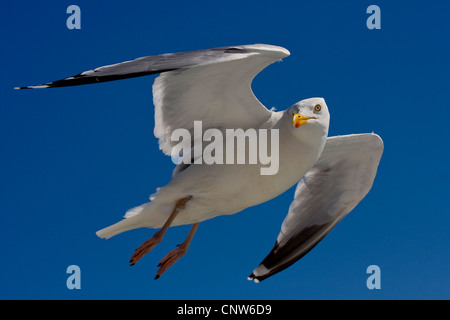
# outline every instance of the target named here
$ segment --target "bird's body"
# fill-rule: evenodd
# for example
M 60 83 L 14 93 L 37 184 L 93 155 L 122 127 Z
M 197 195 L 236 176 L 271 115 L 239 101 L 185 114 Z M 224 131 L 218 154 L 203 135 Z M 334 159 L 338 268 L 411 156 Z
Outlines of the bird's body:
M 143 227 L 162 228 L 136 249 L 130 260 L 132 266 L 161 241 L 170 226 L 192 224 L 189 234 L 184 242 L 160 261 L 157 279 L 186 252 L 200 222 L 222 215 L 230 215 L 275 198 L 298 182 L 295 196 L 273 249 L 250 276 L 250 280 L 260 281 L 290 266 L 313 248 L 345 216 L 363 199 L 372 186 L 383 149 L 382 139 L 374 134 L 365 134 L 327 137 L 330 117 L 324 98 L 309 98 L 296 103 L 284 111 L 270 111 L 256 99 L 251 89 L 252 79 L 268 65 L 289 55 L 289 51 L 281 47 L 259 44 L 217 48 L 146 57 L 93 69 L 68 78 L 36 86 L 15 87 L 21 89 L 60 87 L 103 82 L 160 73 L 153 84 L 153 100 L 155 107 L 155 136 L 158 140 L 160 149 L 167 155 L 191 159 L 193 163 L 182 163 L 176 167 L 168 184 L 159 188 L 150 198 L 149 202 L 128 211 L 123 220 L 96 233 L 100 238 L 108 238 L 125 231 Z M 220 132 L 227 143 L 228 130 L 255 130 L 258 148 L 255 141 L 228 149 L 222 148 L 222 159 L 227 159 L 232 152 L 249 157 L 264 149 L 271 154 L 271 164 L 259 158 L 257 162 L 196 162 L 199 158 L 195 145 L 197 141 L 195 123 L 202 123 L 204 137 L 211 130 L 207 140 L 212 138 L 212 132 Z M 177 139 L 172 139 L 175 131 L 188 135 L 189 148 L 178 150 Z M 266 139 L 269 131 L 279 139 Z
M 327 138 L 328 127 L 306 126 L 299 128 L 295 131 L 290 128 L 291 117 L 287 110 L 278 112 L 273 116 L 274 120 L 266 129 L 279 131 L 279 170 L 273 175 L 260 175 L 261 164 L 225 164 L 192 164 L 182 171 L 175 174 L 171 181 L 151 196 L 151 202 L 142 205 L 127 212 L 126 219 L 116 224 L 101 230 L 97 234 L 101 237 L 108 238 L 122 232 L 141 227 L 160 228 L 164 223 L 171 212 L 175 201 L 186 196 L 193 196 L 181 213 L 173 220 L 172 226 L 197 223 L 222 215 L 229 215 L 237 213 L 249 207 L 257 205 L 272 199 L 281 194 L 298 182 L 304 175 L 315 164 L 323 149 Z M 313 104 L 320 103 L 325 104 L 322 98 L 309 99 Z M 223 157 L 227 157 L 225 148 Z M 246 154 L 249 146 L 247 143 Z

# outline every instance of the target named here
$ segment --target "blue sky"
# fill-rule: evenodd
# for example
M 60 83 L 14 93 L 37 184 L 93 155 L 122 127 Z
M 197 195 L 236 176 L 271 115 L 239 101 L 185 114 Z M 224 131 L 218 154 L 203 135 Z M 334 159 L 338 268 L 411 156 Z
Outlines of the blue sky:
M 3 1 L 0 5 L 1 60 L 0 105 L 0 299 L 450 299 L 449 260 L 449 184 L 450 50 L 449 3 L 444 1 L 263 1 L 133 1 L 131 6 L 121 1 Z M 173 164 L 159 149 L 153 134 L 154 121 L 151 88 L 154 76 L 86 86 L 40 90 L 14 91 L 13 87 L 57 80 L 96 67 L 154 54 L 254 43 L 265 43 L 286 47 L 292 54 L 281 63 L 275 63 L 258 75 L 253 84 L 255 95 L 269 108 L 285 109 L 297 101 L 314 96 L 325 97 L 331 114 L 330 135 L 375 132 L 384 139 L 385 149 L 372 190 L 362 202 L 313 250 L 290 268 L 258 284 L 248 282 L 246 278 L 272 247 L 293 196 L 293 188 L 275 199 L 232 216 L 218 217 L 201 224 L 187 255 L 158 280 L 153 280 L 159 260 L 187 235 L 188 226 L 171 228 L 160 245 L 132 268 L 127 262 L 135 248 L 152 235 L 153 230 L 139 229 L 105 240 L 96 237 L 95 231 L 119 220 L 127 209 L 148 201 L 148 196 L 169 180 Z M 81 270 L 81 291 L 66 288 L 66 267 L 77 264 Z M 68 30 L 66 9 L 71 3 L 81 7 L 81 30 Z M 368 30 L 366 8 L 375 3 L 381 8 L 381 30 Z M 366 286 L 368 265 L 378 265 L 381 270 L 381 290 L 369 290 Z

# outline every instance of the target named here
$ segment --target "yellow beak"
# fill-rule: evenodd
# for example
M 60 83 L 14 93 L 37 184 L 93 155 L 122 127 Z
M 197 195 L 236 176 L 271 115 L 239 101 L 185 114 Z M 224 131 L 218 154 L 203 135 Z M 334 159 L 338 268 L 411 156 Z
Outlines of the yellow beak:
M 310 117 L 304 116 L 300 113 L 299 113 L 292 115 L 292 124 L 297 128 L 298 128 L 303 125 L 308 123 L 307 120 L 312 119 L 317 119 L 314 117 Z

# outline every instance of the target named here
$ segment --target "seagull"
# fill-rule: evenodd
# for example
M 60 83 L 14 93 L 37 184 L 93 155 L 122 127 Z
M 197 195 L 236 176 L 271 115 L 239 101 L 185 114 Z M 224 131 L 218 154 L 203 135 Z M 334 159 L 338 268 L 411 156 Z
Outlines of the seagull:
M 97 68 L 63 79 L 35 86 L 18 87 L 14 89 L 29 89 L 74 86 L 158 74 L 152 87 L 155 110 L 155 123 L 154 134 L 164 155 L 172 155 L 177 142 L 172 139 L 172 133 L 180 127 L 193 133 L 195 121 L 201 121 L 204 129 L 257 129 L 278 130 L 278 153 L 279 169 L 273 175 L 262 175 L 258 164 L 182 163 L 176 165 L 169 183 L 159 188 L 150 197 L 150 201 L 127 211 L 123 220 L 96 232 L 100 238 L 107 239 L 126 231 L 143 227 L 159 229 L 153 236 L 136 249 L 128 262 L 133 265 L 162 241 L 170 226 L 192 225 L 186 239 L 160 261 L 155 279 L 157 279 L 185 254 L 201 222 L 222 215 L 230 215 L 273 199 L 297 184 L 294 197 L 273 248 L 247 279 L 259 282 L 289 267 L 315 247 L 366 195 L 372 187 L 383 150 L 383 141 L 377 134 L 371 133 L 328 137 L 330 116 L 327 104 L 323 98 L 311 98 L 299 101 L 284 111 L 268 110 L 253 94 L 251 84 L 255 76 L 269 65 L 290 55 L 289 51 L 279 46 L 256 44 L 224 47 L 143 57 L 133 60 Z

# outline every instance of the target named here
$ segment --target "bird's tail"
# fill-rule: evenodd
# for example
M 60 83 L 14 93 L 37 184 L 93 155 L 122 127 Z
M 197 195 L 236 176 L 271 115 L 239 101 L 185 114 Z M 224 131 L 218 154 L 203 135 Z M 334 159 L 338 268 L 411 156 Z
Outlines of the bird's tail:
M 123 220 L 108 227 L 102 229 L 96 232 L 96 235 L 101 238 L 108 239 L 120 233 L 137 228 L 138 226 L 134 219 L 123 219 Z
M 151 212 L 153 207 L 150 202 L 134 208 L 128 210 L 126 214 L 124 219 L 110 226 L 100 230 L 95 233 L 101 238 L 108 239 L 116 235 L 129 230 L 142 227 L 146 227 L 159 228 L 162 224 L 164 220 L 164 216 L 155 212 Z
M 161 228 L 167 220 L 174 207 L 175 199 L 180 199 L 187 196 L 186 195 L 175 190 L 175 191 L 166 186 L 157 189 L 157 192 L 151 195 L 150 199 L 151 201 L 127 211 L 123 220 L 110 226 L 95 232 L 101 238 L 107 239 L 123 232 L 142 227 L 157 228 Z M 191 223 L 191 220 L 181 218 L 179 214 L 172 223 L 171 226 L 173 226 Z

